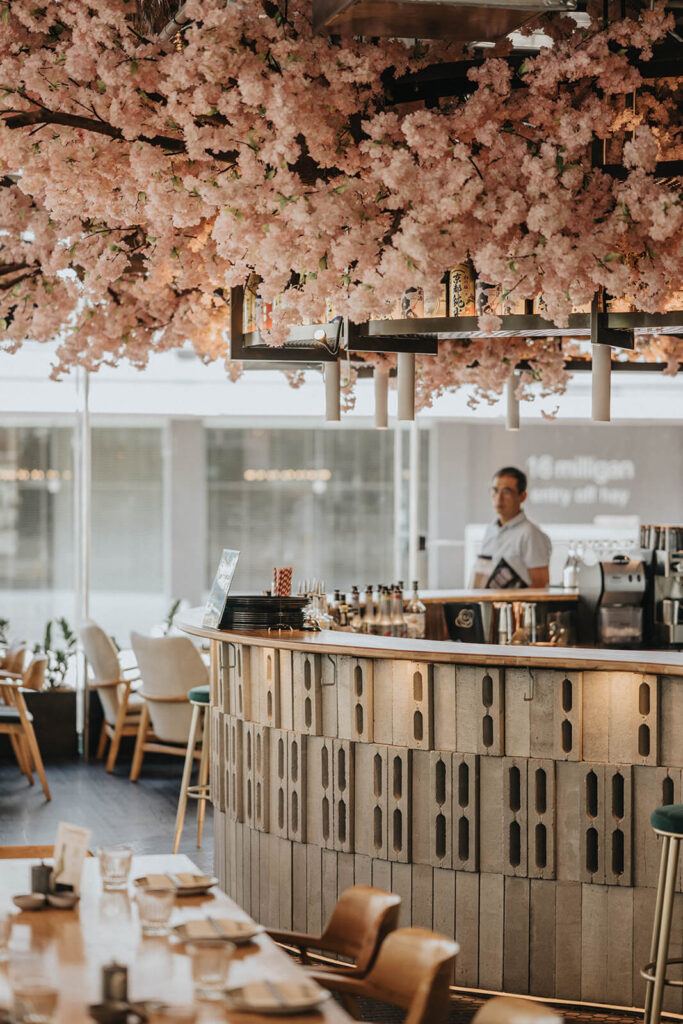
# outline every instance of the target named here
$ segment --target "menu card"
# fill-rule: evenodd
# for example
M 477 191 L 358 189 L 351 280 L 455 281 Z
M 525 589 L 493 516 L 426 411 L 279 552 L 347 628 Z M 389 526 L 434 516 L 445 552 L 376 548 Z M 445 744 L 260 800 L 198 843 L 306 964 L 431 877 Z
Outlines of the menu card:
M 91 835 L 91 830 L 62 822 L 58 826 L 54 855 L 53 879 L 54 885 L 63 885 L 72 887 L 77 894 L 80 889 L 80 881 L 83 863 L 88 853 L 88 847 Z
M 229 591 L 236 568 L 240 552 L 236 550 L 224 549 L 222 553 L 217 571 L 205 609 L 202 626 L 212 628 L 219 628 Z

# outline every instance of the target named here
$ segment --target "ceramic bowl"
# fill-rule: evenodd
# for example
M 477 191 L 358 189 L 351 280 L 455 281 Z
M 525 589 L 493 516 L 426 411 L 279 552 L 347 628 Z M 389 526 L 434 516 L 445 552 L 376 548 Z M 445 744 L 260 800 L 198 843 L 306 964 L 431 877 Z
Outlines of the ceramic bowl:
M 18 895 L 13 897 L 13 903 L 22 910 L 37 910 L 41 909 L 45 906 L 46 900 L 45 894 L 39 893 Z

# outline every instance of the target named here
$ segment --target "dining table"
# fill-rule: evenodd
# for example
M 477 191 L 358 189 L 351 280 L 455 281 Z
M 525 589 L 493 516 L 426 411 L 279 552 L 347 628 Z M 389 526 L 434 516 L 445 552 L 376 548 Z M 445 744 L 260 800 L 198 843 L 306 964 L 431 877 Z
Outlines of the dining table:
M 127 966 L 129 1000 L 134 1003 L 190 1005 L 195 1001 L 191 962 L 183 943 L 175 939 L 172 927 L 197 918 L 252 920 L 237 904 L 215 886 L 204 896 L 176 897 L 169 936 L 152 937 L 142 936 L 136 904 L 134 879 L 151 874 L 201 873 L 186 855 L 134 855 L 128 889 L 103 891 L 97 857 L 86 858 L 81 877 L 80 900 L 73 910 L 49 908 L 15 912 L 10 940 L 10 956 L 39 952 L 60 995 L 54 1024 L 92 1024 L 88 1006 L 102 1002 L 102 967 L 113 962 Z M 263 931 L 246 944 L 237 946 L 228 972 L 227 989 L 253 982 L 305 982 L 305 971 Z M 0 906 L 12 905 L 12 896 L 30 892 L 31 867 L 38 863 L 33 859 L 0 860 Z M 272 1024 L 273 1015 L 236 1012 L 220 1002 L 197 1001 L 197 1021 L 205 1024 L 228 1021 L 243 1024 Z M 352 1019 L 331 996 L 314 1011 L 285 1017 L 292 1024 L 347 1024 Z M 0 1010 L 12 1006 L 8 962 L 0 963 Z

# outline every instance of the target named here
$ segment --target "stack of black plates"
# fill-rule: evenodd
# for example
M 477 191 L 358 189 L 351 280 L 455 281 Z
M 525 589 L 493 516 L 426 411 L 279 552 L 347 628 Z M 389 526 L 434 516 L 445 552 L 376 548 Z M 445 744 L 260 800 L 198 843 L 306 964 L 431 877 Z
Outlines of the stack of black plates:
M 250 595 L 232 596 L 226 600 L 225 608 L 219 625 L 219 629 L 242 630 L 254 630 L 286 628 L 298 630 L 302 629 L 304 620 L 303 610 L 308 602 L 308 597 L 281 597 Z

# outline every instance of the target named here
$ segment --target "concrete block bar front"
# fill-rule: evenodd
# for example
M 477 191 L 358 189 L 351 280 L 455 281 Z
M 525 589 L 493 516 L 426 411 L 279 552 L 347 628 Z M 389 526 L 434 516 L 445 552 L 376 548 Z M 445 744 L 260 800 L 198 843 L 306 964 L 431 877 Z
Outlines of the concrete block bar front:
M 224 889 L 256 919 L 268 926 L 320 933 L 340 893 L 351 884 L 373 884 L 402 896 L 401 923 L 436 929 L 460 942 L 455 981 L 458 986 L 629 1006 L 642 1005 L 645 991 L 638 972 L 648 959 L 660 849 L 648 819 L 654 807 L 683 800 L 683 657 L 678 653 L 503 647 L 397 640 L 340 633 L 228 633 L 201 627 L 201 610 L 192 610 L 177 625 L 212 642 L 211 789 L 215 815 L 215 868 Z M 670 956 L 683 956 L 683 864 L 679 870 Z M 683 1012 L 682 989 L 670 989 L 664 1008 Z

